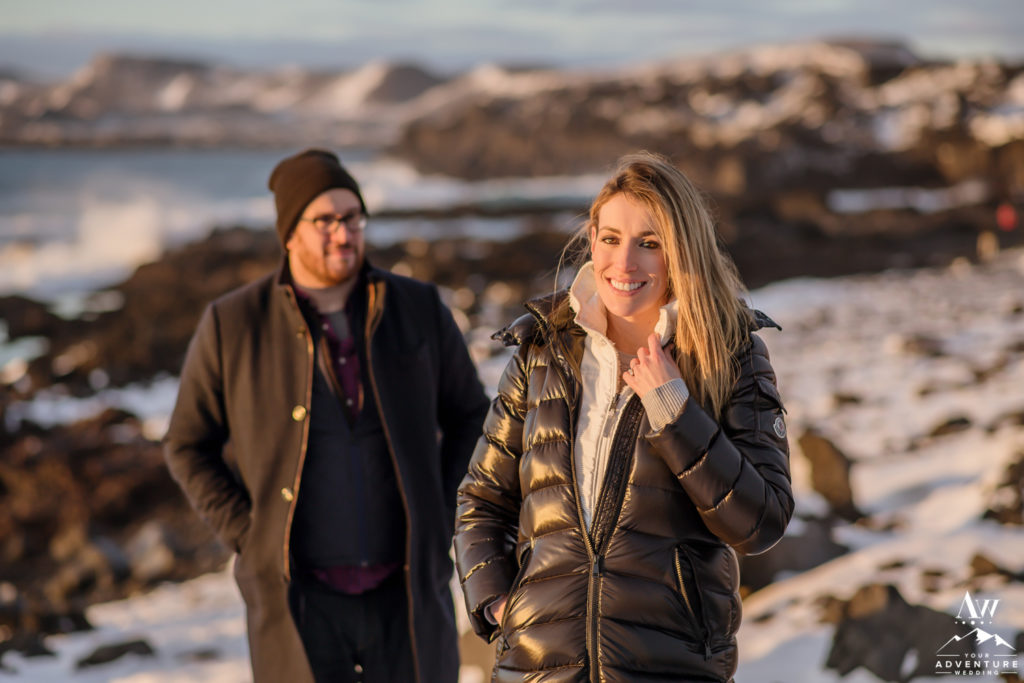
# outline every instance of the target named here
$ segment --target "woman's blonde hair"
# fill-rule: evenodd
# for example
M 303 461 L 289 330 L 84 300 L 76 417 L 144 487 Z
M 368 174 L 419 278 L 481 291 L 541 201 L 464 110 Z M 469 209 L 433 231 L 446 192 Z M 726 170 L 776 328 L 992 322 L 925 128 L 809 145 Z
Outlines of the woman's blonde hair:
M 589 220 L 573 237 L 563 252 L 562 261 L 573 260 L 578 262 L 589 256 L 591 231 L 597 226 L 600 209 L 613 197 L 622 193 L 647 209 L 654 220 L 656 233 L 662 243 L 669 277 L 669 295 L 679 301 L 675 334 L 676 360 L 683 378 L 692 394 L 717 417 L 725 405 L 736 377 L 733 355 L 748 339 L 750 312 L 742 299 L 746 290 L 730 257 L 719 247 L 713 218 L 701 193 L 686 176 L 661 155 L 641 152 L 622 157 L 612 178 L 605 183 L 590 207 Z

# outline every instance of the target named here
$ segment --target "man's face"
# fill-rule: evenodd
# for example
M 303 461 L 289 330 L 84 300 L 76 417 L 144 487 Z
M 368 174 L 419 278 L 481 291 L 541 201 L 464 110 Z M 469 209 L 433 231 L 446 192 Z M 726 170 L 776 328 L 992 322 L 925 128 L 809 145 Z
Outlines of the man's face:
M 322 193 L 308 204 L 286 243 L 289 265 L 293 279 L 300 286 L 311 288 L 321 288 L 339 285 L 354 278 L 362 266 L 365 250 L 364 231 L 359 225 L 362 212 L 358 197 L 350 189 L 334 188 Z

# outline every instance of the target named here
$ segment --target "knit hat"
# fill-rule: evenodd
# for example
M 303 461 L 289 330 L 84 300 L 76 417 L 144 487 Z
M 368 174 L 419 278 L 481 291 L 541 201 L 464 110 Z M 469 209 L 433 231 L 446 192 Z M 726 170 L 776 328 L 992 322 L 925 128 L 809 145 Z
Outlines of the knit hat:
M 268 187 L 274 194 L 277 216 L 276 227 L 282 243 L 286 243 L 292 230 L 308 204 L 325 191 L 335 188 L 347 189 L 353 192 L 359 200 L 362 211 L 367 212 L 358 184 L 341 164 L 339 158 L 332 152 L 320 149 L 308 149 L 280 161 L 273 170 L 268 181 Z

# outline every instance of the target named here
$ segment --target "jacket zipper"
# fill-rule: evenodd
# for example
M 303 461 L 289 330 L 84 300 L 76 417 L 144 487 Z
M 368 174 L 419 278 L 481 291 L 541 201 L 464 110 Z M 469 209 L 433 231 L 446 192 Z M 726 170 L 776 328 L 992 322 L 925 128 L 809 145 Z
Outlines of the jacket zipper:
M 709 661 L 712 657 L 710 645 L 710 639 L 706 621 L 703 617 L 703 599 L 700 600 L 700 616 L 693 602 L 699 599 L 699 587 L 696 583 L 696 573 L 694 564 L 688 553 L 680 547 L 676 547 L 674 561 L 679 589 L 688 613 L 701 638 L 704 649 L 704 660 Z M 691 574 L 694 578 L 694 589 L 695 593 L 691 595 L 684 580 L 680 557 L 681 553 L 685 555 Z
M 587 528 L 581 502 L 575 456 L 576 413 L 573 405 L 578 402 L 578 385 L 574 376 L 570 379 L 571 373 L 563 366 L 565 355 L 561 342 L 555 335 L 551 334 L 548 339 L 553 348 L 558 348 L 558 355 L 554 367 L 566 388 L 572 387 L 572 396 L 565 397 L 569 419 L 569 427 L 570 463 L 573 489 L 579 526 L 591 568 L 588 578 L 588 588 L 586 630 L 586 638 L 591 681 L 595 683 L 599 682 L 599 661 L 597 655 L 597 623 L 596 616 L 599 605 L 599 590 L 597 585 L 601 575 L 600 559 L 595 553 Z
M 591 678 L 595 683 L 601 679 L 599 652 L 599 635 L 600 601 L 604 554 L 620 516 L 634 454 L 636 433 L 643 415 L 643 408 L 638 396 L 633 395 L 626 403 L 618 420 L 608 457 L 608 461 L 600 497 L 595 503 L 590 537 L 594 547 L 594 555 L 591 570 L 591 585 L 594 589 L 589 596 L 588 620 L 590 624 L 590 648 L 594 654 Z
M 293 495 L 289 505 L 284 532 L 283 547 L 283 575 L 286 582 L 291 582 L 290 551 L 290 535 L 294 515 L 297 505 L 305 456 L 306 456 L 310 422 L 308 414 L 303 422 L 301 442 L 298 462 L 293 480 L 292 491 Z M 304 404 L 306 411 L 311 404 L 312 386 L 314 377 L 315 351 L 311 335 L 306 324 L 304 317 L 299 310 L 299 316 L 303 322 L 303 335 L 306 342 L 307 352 L 307 371 L 306 394 Z M 290 301 L 297 307 L 292 289 L 288 286 L 287 294 Z
M 598 473 L 606 471 L 610 448 L 605 448 L 605 444 L 613 434 L 618 423 L 616 410 L 622 397 L 622 391 L 612 397 L 604 414 L 603 422 L 596 449 L 598 459 L 595 463 L 594 472 L 590 488 L 590 497 L 592 508 L 591 527 L 594 523 L 594 512 L 601 488 Z M 601 460 L 605 461 L 605 467 L 601 467 Z
M 405 513 L 406 539 L 405 559 L 403 570 L 405 580 L 408 615 L 408 624 L 416 682 L 420 680 L 420 669 L 416 639 L 410 561 L 411 563 L 411 518 L 407 495 L 404 488 L 392 439 L 386 417 L 383 411 L 379 390 L 373 369 L 371 340 L 382 315 L 382 307 L 378 307 L 376 294 L 378 284 L 383 290 L 384 282 L 374 283 L 370 282 L 369 288 L 368 318 L 365 333 L 367 372 L 390 455 Z

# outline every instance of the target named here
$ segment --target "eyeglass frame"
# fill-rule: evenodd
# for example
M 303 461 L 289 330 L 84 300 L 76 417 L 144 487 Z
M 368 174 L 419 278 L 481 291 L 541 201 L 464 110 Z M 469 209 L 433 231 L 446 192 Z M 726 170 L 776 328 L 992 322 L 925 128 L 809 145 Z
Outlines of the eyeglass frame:
M 368 221 L 367 215 L 361 211 L 343 215 L 335 213 L 325 213 L 310 217 L 300 217 L 298 222 L 309 222 L 325 237 L 332 236 L 338 232 L 340 226 L 344 225 L 346 230 L 351 234 L 356 235 L 364 231 Z

